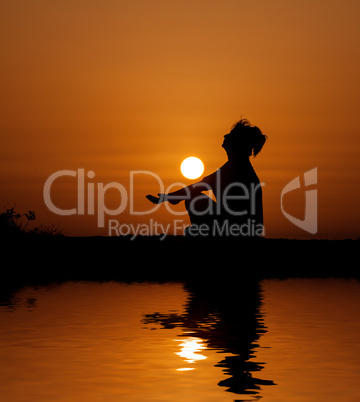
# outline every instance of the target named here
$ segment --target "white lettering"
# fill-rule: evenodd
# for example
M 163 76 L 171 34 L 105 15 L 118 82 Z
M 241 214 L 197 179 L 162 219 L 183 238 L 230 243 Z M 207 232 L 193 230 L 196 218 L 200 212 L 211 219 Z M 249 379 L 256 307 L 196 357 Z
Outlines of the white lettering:
M 58 215 L 64 215 L 64 216 L 77 214 L 76 208 L 70 209 L 61 209 L 55 206 L 52 201 L 50 195 L 52 183 L 58 178 L 63 176 L 67 176 L 76 177 L 76 171 L 70 170 L 62 170 L 57 172 L 56 172 L 49 176 L 44 185 L 43 194 L 44 200 L 46 205 L 50 211 Z

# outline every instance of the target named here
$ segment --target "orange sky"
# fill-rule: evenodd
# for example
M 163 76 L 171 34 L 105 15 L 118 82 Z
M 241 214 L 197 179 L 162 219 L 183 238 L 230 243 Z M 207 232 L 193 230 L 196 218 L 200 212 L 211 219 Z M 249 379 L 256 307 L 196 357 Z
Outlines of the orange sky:
M 92 183 L 121 182 L 128 190 L 130 170 L 149 170 L 160 176 L 166 186 L 176 182 L 191 183 L 180 174 L 180 163 L 187 156 L 199 156 L 205 164 L 205 174 L 211 173 L 227 160 L 221 147 L 222 137 L 242 115 L 260 127 L 269 139 L 262 152 L 253 162 L 264 189 L 265 230 L 268 237 L 317 238 L 358 238 L 360 218 L 358 207 L 360 203 L 359 180 L 360 123 L 358 118 L 360 55 L 360 3 L 356 0 L 251 1 L 247 0 L 199 1 L 120 1 L 122 0 L 0 1 L 1 52 L 0 99 L 1 164 L 0 177 L 0 204 L 16 203 L 18 211 L 36 210 L 38 224 L 60 223 L 66 235 L 108 234 L 107 226 L 98 229 L 96 216 L 58 216 L 49 211 L 42 200 L 45 180 L 55 171 L 84 169 L 95 173 Z M 287 220 L 280 210 L 280 193 L 288 182 L 314 167 L 318 167 L 318 233 L 314 236 L 303 231 Z M 53 202 L 63 208 L 76 208 L 76 179 L 70 177 L 57 180 L 53 187 Z M 135 206 L 139 209 L 148 207 L 144 195 L 158 192 L 155 181 L 148 176 L 138 177 L 135 183 Z M 123 223 L 156 221 L 165 224 L 175 219 L 163 206 L 156 213 L 144 216 L 130 216 L 128 208 L 116 219 Z M 302 219 L 304 212 L 304 194 L 300 189 L 284 198 L 284 206 L 289 213 Z M 108 208 L 115 208 L 119 201 L 117 191 L 109 191 L 106 200 Z

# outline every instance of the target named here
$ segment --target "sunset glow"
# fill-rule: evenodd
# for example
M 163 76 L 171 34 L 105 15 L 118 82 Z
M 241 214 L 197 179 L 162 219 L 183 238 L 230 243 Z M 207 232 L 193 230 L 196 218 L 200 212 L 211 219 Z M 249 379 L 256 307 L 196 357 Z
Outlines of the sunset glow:
M 209 175 L 226 162 L 226 155 L 221 146 L 224 135 L 243 116 L 269 136 L 266 146 L 252 162 L 263 186 L 265 236 L 300 238 L 308 236 L 281 213 L 280 194 L 287 183 L 313 168 L 318 168 L 318 233 L 310 238 L 355 238 L 359 237 L 360 121 L 358 117 L 360 84 L 358 73 L 360 69 L 359 36 L 360 2 L 331 0 L 291 2 L 285 0 L 259 1 L 228 0 L 221 2 L 197 1 L 193 2 L 143 1 L 72 2 L 36 0 L 31 2 L 2 2 L 0 17 L 1 28 L 1 137 L 0 204 L 15 204 L 20 211 L 36 210 L 38 224 L 59 223 L 67 235 L 107 235 L 107 228 L 97 228 L 97 218 L 88 214 L 59 217 L 46 208 L 42 194 L 45 181 L 53 173 L 63 169 L 93 171 L 92 184 L 119 182 L 128 190 L 130 171 L 152 171 L 163 180 L 165 187 L 185 180 L 178 168 L 185 155 L 197 155 L 205 165 L 204 175 Z M 76 206 L 77 180 L 65 178 L 57 181 L 53 188 L 54 204 L 70 210 Z M 161 192 L 149 175 L 134 183 L 134 202 L 141 211 L 147 208 L 146 194 Z M 303 187 L 284 198 L 284 207 L 289 214 L 303 220 L 305 196 Z M 164 224 L 174 221 L 174 216 L 162 207 L 147 217 Z M 105 203 L 114 210 L 119 204 L 118 193 L 109 191 Z M 125 222 L 137 222 L 141 219 L 124 210 L 120 219 Z

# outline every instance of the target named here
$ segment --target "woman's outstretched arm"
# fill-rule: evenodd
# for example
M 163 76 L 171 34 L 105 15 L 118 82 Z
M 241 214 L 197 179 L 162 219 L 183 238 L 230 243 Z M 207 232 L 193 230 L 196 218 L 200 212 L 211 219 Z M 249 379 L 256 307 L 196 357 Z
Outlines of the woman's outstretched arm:
M 167 194 L 159 193 L 157 197 L 152 195 L 147 195 L 146 198 L 153 203 L 158 204 L 167 201 L 173 204 L 177 204 L 184 200 L 189 200 L 199 195 L 202 191 L 206 191 L 212 188 L 206 183 L 201 181 L 182 188 L 173 192 Z

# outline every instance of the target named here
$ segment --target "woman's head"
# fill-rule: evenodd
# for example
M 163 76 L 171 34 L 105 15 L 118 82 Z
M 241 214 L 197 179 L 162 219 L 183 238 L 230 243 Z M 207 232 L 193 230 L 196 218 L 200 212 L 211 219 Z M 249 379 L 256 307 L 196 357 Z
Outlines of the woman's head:
M 245 156 L 249 157 L 252 155 L 255 157 L 261 150 L 267 138 L 261 131 L 258 127 L 250 125 L 249 121 L 245 119 L 240 119 L 232 128 L 229 134 L 224 135 L 224 141 L 222 145 L 226 152 L 227 152 L 228 156 L 237 157 Z

